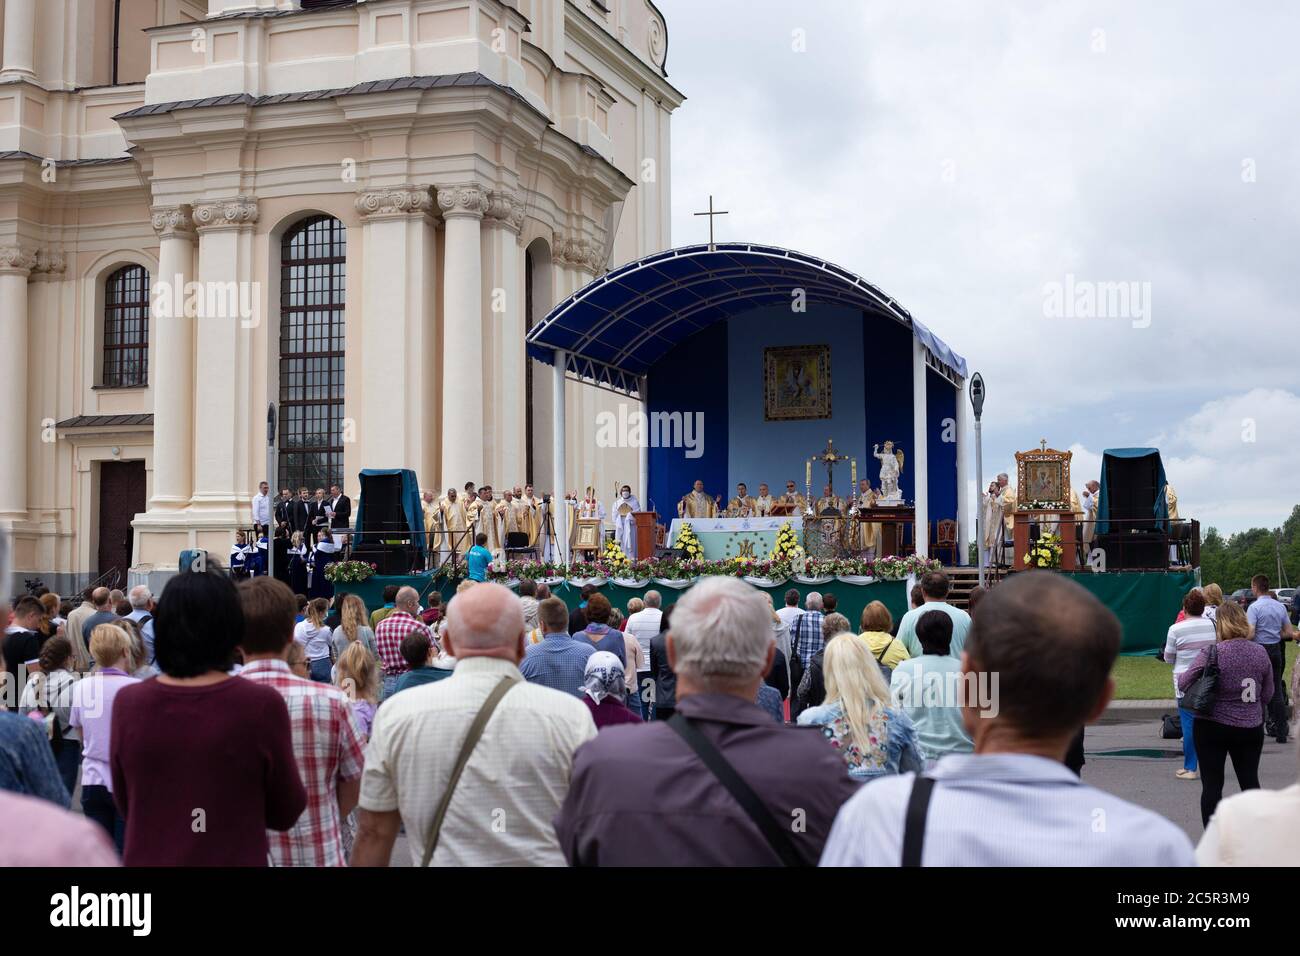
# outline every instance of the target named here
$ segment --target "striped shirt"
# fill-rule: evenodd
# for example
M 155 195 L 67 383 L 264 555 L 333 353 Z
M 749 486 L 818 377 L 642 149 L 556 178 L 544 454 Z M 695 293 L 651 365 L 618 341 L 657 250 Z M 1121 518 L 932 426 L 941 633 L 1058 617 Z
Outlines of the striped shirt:
M 1181 699 L 1183 693 L 1178 686 L 1178 677 L 1192 665 L 1201 650 L 1216 643 L 1216 628 L 1213 620 L 1199 616 L 1185 618 L 1169 627 L 1163 657 L 1166 662 L 1174 664 L 1173 679 L 1176 698 Z
M 239 677 L 272 688 L 281 694 L 289 711 L 293 748 L 298 770 L 308 797 L 306 808 L 293 827 L 285 832 L 267 830 L 271 862 L 277 866 L 345 866 L 337 793 L 337 782 L 361 777 L 364 761 L 361 734 L 346 695 L 336 687 L 295 676 L 283 660 L 256 660 L 243 667 Z
M 1071 866 L 1195 866 L 1191 843 L 1181 829 L 1163 817 L 1086 784 L 1058 761 L 1025 754 L 998 753 L 985 755 L 949 754 L 927 774 L 936 780 L 928 810 L 922 857 L 924 866 Z M 905 818 L 914 774 L 878 779 L 863 788 L 840 808 L 821 859 L 821 866 L 900 866 Z

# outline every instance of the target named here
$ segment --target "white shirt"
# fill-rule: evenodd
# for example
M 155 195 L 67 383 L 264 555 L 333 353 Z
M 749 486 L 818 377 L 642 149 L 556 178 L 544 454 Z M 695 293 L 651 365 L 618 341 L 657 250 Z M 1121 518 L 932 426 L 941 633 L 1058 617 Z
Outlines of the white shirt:
M 1196 860 L 1200 866 L 1294 866 L 1300 857 L 1300 831 L 1293 823 L 1300 815 L 1300 784 L 1295 784 L 1278 791 L 1258 789 L 1246 791 L 1223 799 L 1218 805 L 1196 849 Z
M 324 625 L 315 629 L 308 621 L 304 620 L 296 623 L 293 635 L 294 639 L 305 646 L 305 653 L 310 662 L 330 657 L 330 644 L 332 633 L 330 629 Z
M 650 641 L 662 630 L 662 609 L 647 607 L 628 616 L 624 630 L 625 634 L 634 636 L 640 645 L 642 653 L 640 671 L 648 671 L 650 666 Z
M 269 496 L 260 492 L 252 498 L 252 518 L 254 524 L 269 525 L 271 520 L 271 502 Z
M 1086 784 L 1061 763 L 1041 756 L 1006 754 L 948 754 L 927 774 L 937 781 L 931 796 L 922 854 L 923 866 L 1073 866 L 1195 866 L 1192 845 L 1181 829 L 1163 817 Z M 905 819 L 914 774 L 883 777 L 868 784 L 840 808 L 824 849 L 821 866 L 900 866 Z
M 431 864 L 444 866 L 565 865 L 552 821 L 568 793 L 575 750 L 597 733 L 587 705 L 572 695 L 523 680 L 515 664 L 495 658 L 471 657 L 459 660 L 450 678 L 408 689 L 386 701 L 376 713 L 362 780 L 360 807 L 373 812 L 399 811 L 405 827 L 413 865 L 420 865 L 429 828 L 465 736 L 483 702 L 502 677 L 513 676 L 520 680 L 501 700 L 466 765 L 449 806 Z
M 1176 699 L 1180 699 L 1184 695 L 1178 686 L 1178 677 L 1192 666 L 1201 650 L 1213 645 L 1216 641 L 1216 628 L 1213 618 L 1201 617 L 1189 617 L 1169 627 L 1163 657 L 1166 662 L 1174 664 L 1173 680 Z
M 804 611 L 798 607 L 784 606 L 775 612 L 789 630 L 793 631 L 794 622 Z

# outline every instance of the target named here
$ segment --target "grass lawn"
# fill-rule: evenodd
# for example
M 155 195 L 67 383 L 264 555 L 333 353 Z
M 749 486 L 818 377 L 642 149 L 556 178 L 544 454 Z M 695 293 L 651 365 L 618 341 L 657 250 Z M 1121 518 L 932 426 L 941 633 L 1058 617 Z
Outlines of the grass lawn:
M 1141 656 L 1121 656 L 1117 661 L 1112 673 L 1116 686 L 1115 698 L 1127 700 L 1136 699 L 1173 699 L 1172 667 L 1149 654 Z M 1288 642 L 1286 647 L 1287 671 L 1288 676 L 1297 653 L 1296 643 Z

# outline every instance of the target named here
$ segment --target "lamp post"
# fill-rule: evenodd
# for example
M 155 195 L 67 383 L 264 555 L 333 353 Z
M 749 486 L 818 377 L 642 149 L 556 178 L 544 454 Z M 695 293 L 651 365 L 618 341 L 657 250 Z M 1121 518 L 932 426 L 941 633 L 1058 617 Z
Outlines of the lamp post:
M 976 458 L 976 486 L 980 504 L 977 508 L 976 531 L 977 535 L 978 583 L 982 588 L 985 584 L 985 555 L 983 545 L 984 538 L 982 496 L 982 454 L 981 419 L 985 396 L 985 387 L 982 375 L 977 372 L 971 378 L 969 389 L 970 398 L 973 410 Z
M 266 424 L 267 430 L 267 458 L 268 496 L 275 491 L 278 481 L 276 473 L 277 459 L 275 451 L 277 420 L 277 411 L 275 402 L 268 403 Z M 274 522 L 274 506 L 272 506 L 271 522 L 267 526 L 267 576 L 273 578 L 275 573 L 274 560 L 274 534 L 272 526 Z

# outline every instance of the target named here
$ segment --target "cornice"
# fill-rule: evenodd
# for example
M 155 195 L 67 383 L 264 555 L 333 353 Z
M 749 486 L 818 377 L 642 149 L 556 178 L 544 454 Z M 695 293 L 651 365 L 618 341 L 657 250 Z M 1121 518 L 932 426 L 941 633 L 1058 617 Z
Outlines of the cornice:
M 256 224 L 259 213 L 257 199 L 245 196 L 239 196 L 227 199 L 203 202 L 194 205 L 192 216 L 196 228 L 199 232 L 247 228 Z
M 413 184 L 405 184 L 363 192 L 356 198 L 355 207 L 363 220 L 375 220 L 432 215 L 434 202 L 430 187 Z

